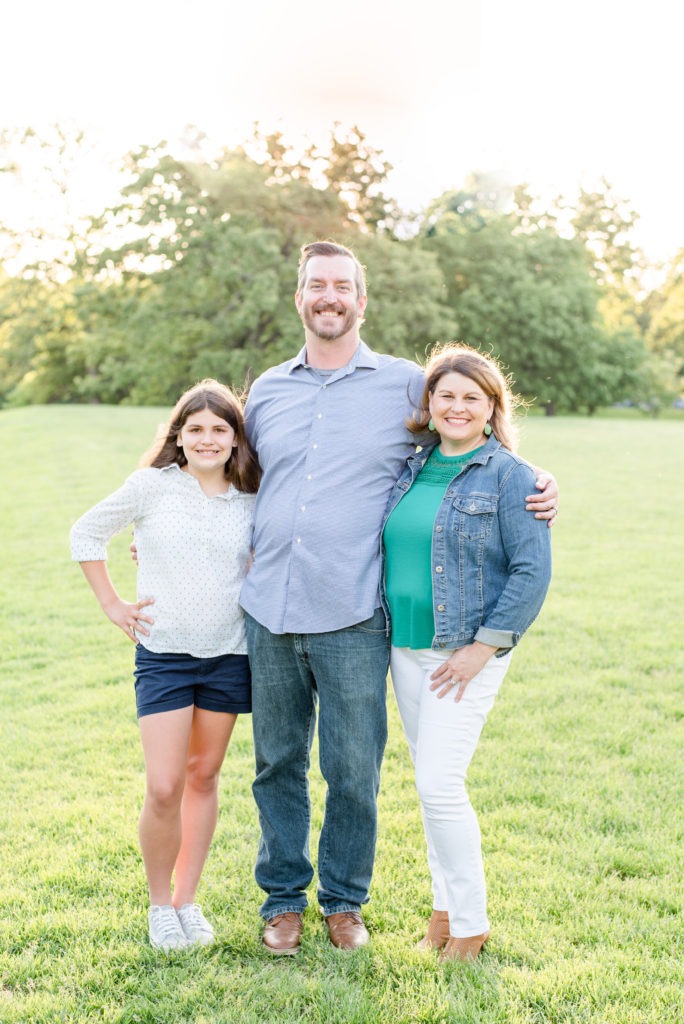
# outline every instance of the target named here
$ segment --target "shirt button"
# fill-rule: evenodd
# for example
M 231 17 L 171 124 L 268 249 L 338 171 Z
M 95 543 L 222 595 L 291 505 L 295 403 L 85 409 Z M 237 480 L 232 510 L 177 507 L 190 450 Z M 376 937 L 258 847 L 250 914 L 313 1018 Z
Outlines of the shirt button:
M 441 604 L 437 606 L 437 610 L 440 611 L 440 612 L 445 610 L 445 606 L 442 604 Z
M 300 511 L 304 512 L 306 510 L 306 506 L 305 505 L 301 505 L 303 506 L 300 506 Z
M 443 571 L 443 567 L 441 566 L 436 566 L 435 570 L 436 572 L 441 574 Z
M 301 538 L 299 537 L 296 538 L 296 543 L 299 544 L 301 543 Z
M 318 444 L 314 443 L 312 446 L 313 449 L 317 449 L 318 448 Z
M 316 418 L 320 420 L 322 418 L 322 414 L 320 413 L 318 413 L 316 417 Z
M 306 478 L 308 482 L 309 481 L 312 480 L 312 475 L 310 474 L 308 474 Z

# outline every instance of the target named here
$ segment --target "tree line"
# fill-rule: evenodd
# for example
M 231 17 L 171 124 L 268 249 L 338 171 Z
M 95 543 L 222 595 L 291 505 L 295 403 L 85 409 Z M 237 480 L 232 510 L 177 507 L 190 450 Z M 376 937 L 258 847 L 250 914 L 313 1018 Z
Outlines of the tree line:
M 637 217 L 604 181 L 595 192 L 582 190 L 572 203 L 561 198 L 544 209 L 524 184 L 503 194 L 485 175 L 472 175 L 462 188 L 444 193 L 417 215 L 403 212 L 385 189 L 391 166 L 359 129 L 333 126 L 327 144 L 294 153 L 281 134 L 256 132 L 241 146 L 207 156 L 199 131 L 182 159 L 166 144 L 142 147 L 126 157 L 127 183 L 114 204 L 63 235 L 60 246 L 10 272 L 0 264 L 0 406 L 64 401 L 168 405 L 193 381 L 210 375 L 239 387 L 270 365 L 292 356 L 301 346 L 301 329 L 292 304 L 299 247 L 316 238 L 330 238 L 352 247 L 368 270 L 369 303 L 362 336 L 375 349 L 421 361 L 435 342 L 461 340 L 496 355 L 513 377 L 517 392 L 548 411 L 588 412 L 617 402 L 633 402 L 654 411 L 680 394 L 684 372 L 684 249 L 672 263 L 665 283 L 650 291 L 644 287 L 645 260 L 630 238 Z M 6 245 L 20 249 L 27 240 L 0 224 Z M 58 132 L 63 157 L 83 142 Z M 18 167 L 6 158 L 0 170 L 13 175 Z

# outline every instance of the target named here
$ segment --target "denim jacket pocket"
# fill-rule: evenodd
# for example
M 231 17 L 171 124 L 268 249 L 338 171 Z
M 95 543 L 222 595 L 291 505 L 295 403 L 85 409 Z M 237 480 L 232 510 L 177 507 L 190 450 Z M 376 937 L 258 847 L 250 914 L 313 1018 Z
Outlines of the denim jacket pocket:
M 493 495 L 456 495 L 453 501 L 454 517 L 454 526 L 462 539 L 481 540 L 489 533 L 497 511 L 498 499 Z

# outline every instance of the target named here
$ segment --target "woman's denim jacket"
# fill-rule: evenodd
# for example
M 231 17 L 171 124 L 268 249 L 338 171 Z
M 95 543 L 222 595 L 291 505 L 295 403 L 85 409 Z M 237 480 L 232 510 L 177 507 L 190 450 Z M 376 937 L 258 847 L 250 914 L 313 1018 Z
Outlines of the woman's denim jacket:
M 551 556 L 550 533 L 546 521 L 538 520 L 525 509 L 525 496 L 535 492 L 535 476 L 530 466 L 501 445 L 492 434 L 484 446 L 449 484 L 436 514 L 432 542 L 432 579 L 433 605 L 436 633 L 432 646 L 434 650 L 459 648 L 476 640 L 498 648 L 499 657 L 516 645 L 541 609 L 551 578 Z M 415 481 L 435 446 L 411 454 L 389 498 L 383 523 Z M 383 573 L 382 599 L 385 612 L 390 615 L 385 594 Z

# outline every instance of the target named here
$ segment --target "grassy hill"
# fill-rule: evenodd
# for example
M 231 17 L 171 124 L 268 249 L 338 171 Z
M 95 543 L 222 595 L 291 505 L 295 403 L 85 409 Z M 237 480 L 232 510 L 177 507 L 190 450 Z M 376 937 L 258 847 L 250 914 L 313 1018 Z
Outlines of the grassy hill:
M 68 528 L 81 512 L 122 482 L 151 440 L 164 410 L 96 407 L 40 407 L 0 412 L 2 552 L 0 556 L 0 835 L 0 1021 L 4 1024 L 229 1024 L 418 1024 L 566 1024 L 665 1024 L 681 1020 L 684 950 L 681 912 L 684 546 L 684 424 L 675 420 L 530 418 L 524 427 L 523 455 L 556 473 L 562 490 L 561 513 L 553 531 L 554 581 L 543 613 L 518 650 L 473 762 L 469 788 L 482 825 L 493 936 L 478 964 L 442 967 L 413 949 L 432 907 L 419 814 L 408 757 L 390 692 L 391 732 L 383 776 L 378 857 L 371 902 L 365 912 L 373 943 L 351 956 L 331 950 L 313 897 L 300 956 L 274 961 L 260 948 L 259 892 L 252 876 L 258 829 L 250 788 L 253 768 L 249 717 L 239 720 L 222 778 L 220 822 L 199 898 L 217 928 L 215 947 L 166 957 L 154 953 L 146 942 L 145 883 L 137 842 L 137 817 L 143 790 L 143 764 L 137 732 L 132 682 L 132 647 L 102 615 L 68 552 Z M 125 534 L 110 545 L 111 570 L 123 594 L 134 594 L 134 575 Z M 314 829 L 320 824 L 324 787 L 313 769 Z

